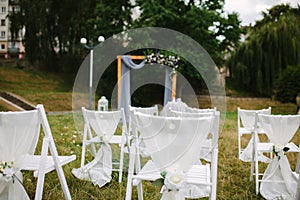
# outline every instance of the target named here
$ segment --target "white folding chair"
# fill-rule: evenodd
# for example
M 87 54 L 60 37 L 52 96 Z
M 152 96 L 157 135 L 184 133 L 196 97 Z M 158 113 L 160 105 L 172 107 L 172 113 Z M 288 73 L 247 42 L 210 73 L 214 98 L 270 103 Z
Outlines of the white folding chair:
M 299 154 L 300 150 L 294 143 L 290 142 L 294 135 L 297 131 L 299 127 L 300 123 L 300 115 L 270 115 L 258 114 L 258 119 L 266 132 L 269 138 L 272 145 L 269 147 L 268 151 L 273 153 L 274 156 L 272 160 L 269 164 L 263 175 L 262 179 L 259 178 L 259 174 L 258 161 L 257 157 L 259 152 L 258 147 L 255 142 L 255 165 L 256 193 L 259 193 L 259 182 L 260 184 L 260 192 L 262 196 L 267 199 L 295 199 L 297 187 L 297 181 L 299 178 L 299 172 L 294 172 L 291 170 L 289 162 L 285 154 L 291 152 L 295 152 Z
M 251 110 L 241 109 L 238 106 L 238 122 L 237 120 L 238 128 L 238 158 L 243 161 L 246 162 L 252 162 L 253 158 L 253 134 L 256 130 L 258 134 L 262 134 L 265 135 L 265 131 L 261 128 L 259 123 L 258 121 L 256 125 L 255 119 L 256 113 L 265 114 L 271 114 L 271 107 L 270 107 L 266 109 L 255 110 Z M 263 155 L 259 155 L 259 160 L 263 162 L 268 162 L 269 160 L 268 158 Z M 243 145 L 246 142 L 241 142 L 244 141 L 243 135 L 250 135 L 251 139 L 247 141 L 247 146 Z M 261 145 L 265 145 L 262 142 Z M 258 141 L 259 143 L 259 138 Z
M 216 199 L 216 191 L 217 149 L 215 149 L 213 163 L 204 165 L 199 164 L 199 149 L 203 144 L 205 139 L 209 133 L 213 117 L 193 118 L 187 118 L 155 116 L 146 115 L 141 113 L 136 113 L 137 126 L 140 133 L 140 138 L 143 140 L 151 158 L 143 167 L 141 170 L 135 173 L 134 163 L 140 159 L 135 152 L 138 147 L 132 149 L 130 153 L 128 179 L 126 193 L 126 200 L 131 199 L 132 191 L 132 186 L 137 186 L 139 200 L 143 199 L 142 180 L 154 181 L 163 177 L 160 172 L 166 173 L 164 180 L 164 184 L 162 188 L 162 199 L 175 199 L 179 197 L 183 198 L 188 197 L 198 198 L 210 195 L 210 199 Z M 172 181 L 174 177 L 177 181 Z
M 0 179 L 0 199 L 16 199 L 21 200 L 29 198 L 23 186 L 21 170 L 25 170 L 34 171 L 34 176 L 37 177 L 37 183 L 35 196 L 35 200 L 41 200 L 43 191 L 45 174 L 51 171 L 56 170 L 66 199 L 71 199 L 71 197 L 62 167 L 64 165 L 76 159 L 76 155 L 66 156 L 59 156 L 55 144 L 43 105 L 37 105 L 36 110 L 29 111 L 7 112 L 0 112 L 0 156 L 2 176 Z M 40 134 L 40 130 L 41 124 L 44 134 L 41 152 L 40 154 L 35 154 L 38 141 Z M 50 149 L 50 155 L 47 154 Z
M 219 125 L 220 117 L 220 112 L 215 109 L 205 109 L 205 111 L 201 112 L 182 112 L 178 111 L 170 110 L 171 114 L 171 116 L 178 117 L 185 117 L 194 118 L 214 116 L 214 121 L 211 128 L 210 133 L 205 141 L 205 142 L 200 151 L 200 159 L 203 159 L 207 161 L 211 162 L 212 157 L 211 154 L 212 153 L 214 148 L 218 148 Z M 201 110 L 203 109 L 198 109 Z
M 119 183 L 123 182 L 122 181 L 124 155 L 125 147 L 129 144 L 127 132 L 127 128 L 124 111 L 122 109 L 115 111 L 100 111 L 88 110 L 82 107 L 82 111 L 85 123 L 84 128 L 82 151 L 81 164 L 81 168 L 73 169 L 72 172 L 77 178 L 85 180 L 89 180 L 100 187 L 111 181 L 111 177 L 112 171 L 119 171 Z M 120 154 L 119 161 L 113 162 L 112 157 L 113 159 L 111 144 L 118 144 L 120 148 Z M 85 164 L 86 152 L 87 145 L 91 145 L 93 160 Z M 120 135 L 117 135 L 117 131 L 118 125 L 122 125 L 121 128 L 122 130 Z

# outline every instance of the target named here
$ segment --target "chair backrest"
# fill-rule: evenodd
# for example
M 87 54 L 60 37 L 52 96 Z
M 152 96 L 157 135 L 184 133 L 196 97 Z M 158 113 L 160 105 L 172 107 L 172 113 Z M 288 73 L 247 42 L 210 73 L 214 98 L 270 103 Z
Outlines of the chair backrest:
M 132 131 L 134 136 L 137 136 L 136 127 L 136 118 L 134 114 L 135 112 L 139 112 L 144 114 L 153 115 L 158 115 L 158 107 L 159 106 L 155 105 L 151 107 L 139 107 L 129 106 L 129 113 L 130 111 L 129 120 L 129 130 L 131 133 Z
M 4 161 L 9 162 L 13 161 L 17 166 L 19 158 L 20 160 L 22 156 L 26 154 L 33 155 L 39 138 L 40 130 L 40 126 L 41 122 L 39 118 L 38 110 L 33 110 L 31 111 L 4 112 L 0 112 L 0 153 L 1 151 L 0 157 L 0 161 Z
M 271 107 L 264 109 L 256 110 L 252 110 L 240 109 L 238 106 L 238 128 L 239 130 L 242 126 L 243 127 L 249 131 L 255 131 L 253 130 L 260 131 L 260 129 L 261 129 L 259 121 L 257 121 L 257 114 L 271 114 Z
M 199 108 L 187 107 L 186 110 L 186 112 L 196 113 L 200 113 L 213 112 L 217 110 L 216 107 L 212 108 L 201 109 Z
M 144 142 L 148 152 L 157 168 L 162 171 L 163 170 L 169 171 L 178 170 L 186 171 L 190 168 L 192 164 L 198 162 L 199 149 L 204 143 L 204 141 L 209 132 L 213 117 L 193 118 L 181 118 L 157 116 L 146 115 L 141 113 L 135 113 L 137 120 L 137 126 L 140 133 L 140 137 Z
M 218 142 L 219 130 L 220 112 L 215 110 L 216 109 L 211 109 L 210 111 L 200 112 L 184 112 L 174 111 L 172 110 L 170 111 L 173 117 L 193 118 L 211 117 L 215 117 L 213 118 L 213 122 L 211 125 L 210 131 L 212 139 L 212 147 L 214 147 Z
M 300 123 L 300 115 L 274 115 L 258 114 L 258 117 L 262 127 L 263 127 L 266 132 L 271 143 L 275 145 L 286 145 L 292 138 L 297 131 L 299 127 Z
M 125 117 L 124 112 L 121 108 L 121 110 L 113 111 L 102 111 L 88 110 L 83 107 L 82 110 L 86 128 L 90 128 L 94 131 L 97 136 L 101 137 L 105 135 L 109 140 L 113 135 L 114 135 L 121 120 L 125 121 Z M 126 127 L 126 123 L 122 123 L 125 124 Z
M 146 114 L 153 115 L 158 115 L 158 106 L 156 105 L 149 107 L 141 107 L 129 106 L 130 111 L 131 110 L 135 110 L 134 111 Z
M 183 112 L 187 110 L 185 109 L 188 108 L 188 105 L 180 100 L 181 101 L 171 101 L 166 104 L 163 109 L 160 113 L 161 116 L 170 116 L 170 109 Z
M 214 111 L 204 112 L 183 112 L 172 110 L 170 110 L 171 116 L 176 117 L 193 117 L 191 118 L 196 117 L 194 118 L 201 117 L 208 117 L 214 115 Z

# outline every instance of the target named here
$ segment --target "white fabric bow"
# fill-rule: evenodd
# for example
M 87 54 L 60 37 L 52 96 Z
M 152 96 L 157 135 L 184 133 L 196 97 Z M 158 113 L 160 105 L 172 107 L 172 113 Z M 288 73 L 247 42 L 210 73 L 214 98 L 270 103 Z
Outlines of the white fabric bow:
M 75 169 L 72 170 L 72 173 L 78 178 L 84 180 L 90 180 L 92 181 L 94 185 L 98 185 L 100 187 L 104 186 L 107 183 L 111 181 L 112 167 L 112 151 L 110 146 L 108 142 L 109 142 L 109 138 L 108 136 L 104 134 L 104 135 L 99 137 L 101 145 L 101 147 L 96 154 L 95 158 L 94 160 L 79 168 Z
M 164 186 L 162 188 L 162 196 L 161 200 L 183 200 L 185 199 L 185 195 L 183 189 L 184 188 L 186 187 L 186 174 L 181 171 L 169 171 L 171 172 L 167 172 L 164 182 Z
M 22 183 L 22 173 L 11 165 L 8 164 L 8 162 L 2 162 L 0 168 L 0 199 L 15 200 L 15 199 L 22 200 L 29 200 L 29 198 L 25 189 Z

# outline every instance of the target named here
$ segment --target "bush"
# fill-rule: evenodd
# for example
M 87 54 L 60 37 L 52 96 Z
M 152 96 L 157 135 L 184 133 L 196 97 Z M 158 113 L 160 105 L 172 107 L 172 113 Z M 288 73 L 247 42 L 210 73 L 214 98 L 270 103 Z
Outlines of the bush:
M 276 83 L 275 94 L 275 98 L 281 102 L 285 103 L 290 102 L 295 103 L 295 100 L 297 95 L 300 91 L 300 65 L 296 65 L 298 66 L 288 66 L 281 74 L 278 78 Z

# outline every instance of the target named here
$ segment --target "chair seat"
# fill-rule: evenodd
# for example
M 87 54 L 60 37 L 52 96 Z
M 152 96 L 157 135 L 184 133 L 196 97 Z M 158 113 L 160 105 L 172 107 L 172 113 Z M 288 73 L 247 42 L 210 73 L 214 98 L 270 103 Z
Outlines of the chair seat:
M 271 143 L 258 143 L 258 147 L 257 145 L 258 151 L 265 152 L 272 152 L 273 144 Z M 289 152 L 300 152 L 300 148 L 297 146 L 292 142 L 288 143 L 285 147 L 288 147 L 289 149 L 288 153 Z
M 193 184 L 200 184 L 211 185 L 211 183 L 210 176 L 211 178 L 210 172 L 211 174 L 210 168 L 210 164 L 207 164 L 203 165 L 193 165 L 191 169 L 188 171 L 187 176 L 187 182 Z
M 250 131 L 243 127 L 240 127 L 239 130 L 240 135 L 247 134 L 251 134 L 251 131 Z
M 187 183 L 193 184 L 206 185 L 211 185 L 210 174 L 210 164 L 207 164 L 203 165 L 193 165 L 189 171 L 187 173 Z M 139 182 L 139 180 L 143 180 L 154 181 L 160 178 L 161 178 L 160 172 L 157 169 L 152 160 L 149 160 L 137 175 L 133 175 L 133 185 L 136 186 Z
M 41 156 L 35 155 L 34 156 L 30 155 L 25 155 L 22 160 L 21 162 L 21 166 L 23 162 L 25 167 L 21 167 L 21 168 L 22 170 L 26 170 L 35 171 L 34 174 L 35 177 L 37 177 L 40 164 Z M 45 173 L 47 173 L 55 169 L 55 164 L 52 156 L 47 156 L 46 160 L 47 158 L 45 169 Z M 76 159 L 76 155 L 73 155 L 69 156 L 58 156 L 61 166 L 62 166 Z
M 109 143 L 116 144 L 120 144 L 122 141 L 122 136 L 120 135 L 116 135 L 112 136 L 112 137 L 109 142 Z

